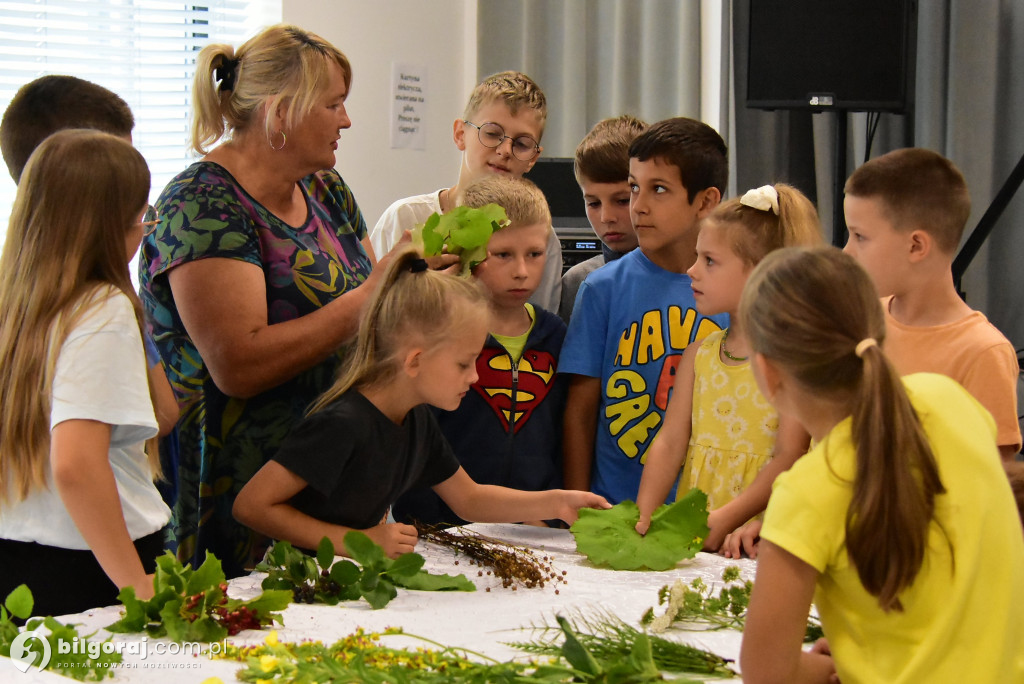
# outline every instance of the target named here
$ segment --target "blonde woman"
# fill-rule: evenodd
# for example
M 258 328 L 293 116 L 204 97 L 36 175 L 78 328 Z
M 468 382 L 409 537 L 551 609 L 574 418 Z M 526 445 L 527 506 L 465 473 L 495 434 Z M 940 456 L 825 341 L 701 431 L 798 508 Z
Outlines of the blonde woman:
M 129 142 L 105 133 L 72 129 L 53 134 L 32 153 L 19 185 L 0 268 L 0 436 L 0 596 L 25 582 L 34 593 L 36 615 L 61 615 L 115 602 L 119 589 L 131 585 L 140 597 L 151 597 L 154 562 L 162 547 L 162 529 L 171 516 L 152 480 L 159 467 L 143 451 L 143 441 L 157 434 L 141 331 L 142 309 L 132 287 L 127 265 L 140 243 L 151 177 L 144 160 Z
M 228 577 L 237 576 L 259 555 L 263 540 L 233 520 L 230 508 L 239 489 L 269 458 L 312 401 L 330 385 L 342 356 L 342 346 L 356 331 L 359 310 L 375 279 L 364 219 L 348 186 L 333 169 L 340 133 L 351 125 L 345 106 L 353 78 L 348 60 L 338 49 L 316 36 L 294 26 L 278 25 L 266 29 L 236 49 L 228 45 L 209 45 L 200 52 L 193 92 L 193 150 L 203 157 L 172 180 L 157 201 L 160 223 L 144 241 L 140 263 L 141 293 L 183 414 L 174 433 L 178 449 L 164 467 L 175 486 L 173 532 L 179 558 L 199 564 L 209 549 L 221 560 Z

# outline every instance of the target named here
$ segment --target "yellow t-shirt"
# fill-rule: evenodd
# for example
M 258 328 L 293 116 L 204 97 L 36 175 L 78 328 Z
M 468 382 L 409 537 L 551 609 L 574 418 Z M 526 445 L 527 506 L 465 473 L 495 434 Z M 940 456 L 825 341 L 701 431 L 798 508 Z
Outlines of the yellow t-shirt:
M 921 373 L 904 377 L 904 382 L 934 452 L 946 494 L 938 496 L 925 561 L 913 584 L 899 596 L 905 611 L 884 613 L 862 586 L 845 548 L 845 523 L 855 465 L 849 418 L 837 425 L 825 439 L 776 479 L 761 535 L 818 570 L 815 600 L 842 684 L 869 683 L 1024 682 L 1024 541 L 1016 506 L 995 445 L 995 426 L 990 414 L 960 386 L 945 376 Z
M 752 483 L 760 470 L 773 456 L 779 425 L 778 414 L 759 391 L 749 362 L 738 365 L 727 365 L 721 361 L 719 352 L 725 331 L 715 331 L 702 340 L 694 359 L 694 380 L 691 434 L 678 492 L 685 493 L 695 486 L 708 494 L 708 509 L 713 510 L 730 502 Z
M 520 335 L 514 336 L 508 336 L 490 333 L 509 354 L 516 363 L 520 360 L 529 336 L 535 326 L 536 320 L 536 315 L 535 310 L 532 304 L 527 302 L 524 307 L 531 320 L 530 325 L 526 331 Z

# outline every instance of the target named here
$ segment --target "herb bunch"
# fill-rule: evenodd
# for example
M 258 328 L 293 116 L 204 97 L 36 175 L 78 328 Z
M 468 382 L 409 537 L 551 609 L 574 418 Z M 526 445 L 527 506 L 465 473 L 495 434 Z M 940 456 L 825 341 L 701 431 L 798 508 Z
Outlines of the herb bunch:
M 561 637 L 561 645 L 555 644 L 551 651 L 552 659 L 542 662 L 512 660 L 502 662 L 465 649 L 446 647 L 432 640 L 405 633 L 399 628 L 390 628 L 381 633 L 367 633 L 361 629 L 331 645 L 325 645 L 318 642 L 280 643 L 273 632 L 262 646 L 228 646 L 221 658 L 243 661 L 247 666 L 236 674 L 238 679 L 249 682 L 300 683 L 328 681 L 348 682 L 429 683 L 526 683 L 531 682 L 640 683 L 662 681 L 662 676 L 652 656 L 651 641 L 641 632 L 626 655 L 616 652 L 607 657 L 592 651 L 564 618 L 558 616 L 558 633 Z M 418 640 L 436 648 L 395 648 L 381 644 L 380 637 L 398 635 Z
M 502 587 L 516 590 L 519 585 L 525 588 L 542 588 L 549 584 L 566 584 L 566 571 L 557 572 L 548 556 L 538 557 L 531 549 L 481 535 L 462 527 L 457 534 L 449 531 L 440 526 L 416 523 L 420 537 L 435 544 L 449 548 L 468 558 L 471 565 L 487 568 L 486 575 L 493 575 L 502 582 Z M 478 576 L 483 576 L 485 570 L 478 570 Z
M 687 673 L 728 677 L 736 675 L 728 666 L 730 661 L 708 651 L 641 631 L 608 612 L 600 611 L 593 618 L 579 614 L 569 619 L 558 617 L 556 624 L 542 623 L 529 628 L 539 635 L 531 641 L 510 643 L 512 647 L 539 655 L 553 655 L 558 653 L 560 648 L 556 640 L 559 634 L 564 634 L 566 626 L 574 632 L 579 643 L 596 658 L 606 661 L 627 658 L 639 645 L 650 651 L 653 664 L 657 669 L 675 673 Z
M 34 607 L 34 599 L 28 587 L 22 583 L 11 592 L 0 607 L 0 656 L 11 657 L 11 644 L 21 632 L 14 619 L 26 620 L 26 631 L 38 633 L 38 638 L 26 640 L 23 645 L 28 651 L 21 657 L 25 658 L 31 653 L 32 665 L 39 663 L 43 657 L 45 648 L 39 639 L 45 639 L 49 645 L 50 659 L 44 667 L 80 681 L 100 681 L 109 676 L 113 676 L 112 667 L 122 661 L 122 655 L 116 651 L 108 652 L 101 649 L 90 649 L 87 636 L 81 636 L 75 627 L 61 623 L 52 617 L 38 617 L 29 619 Z M 61 641 L 66 644 L 75 643 L 76 638 L 81 645 L 76 653 L 62 653 L 58 645 Z M 48 633 L 41 632 L 39 627 L 45 627 Z
M 123 588 L 118 596 L 124 607 L 124 617 L 106 628 L 109 632 L 122 633 L 146 631 L 150 637 L 168 636 L 175 641 L 213 642 L 246 629 L 259 629 L 265 625 L 282 621 L 277 611 L 287 608 L 292 594 L 282 591 L 265 591 L 258 597 L 245 601 L 228 597 L 226 580 L 220 561 L 209 551 L 202 565 L 194 571 L 189 564 L 184 565 L 169 551 L 156 560 L 157 567 L 154 579 L 154 597 L 147 601 L 138 600 L 132 587 Z
M 742 631 L 745 624 L 753 582 L 740 579 L 740 570 L 738 566 L 728 566 L 721 575 L 722 583 L 717 592 L 698 577 L 688 583 L 678 580 L 671 586 L 663 586 L 658 593 L 658 604 L 667 606 L 663 615 L 655 616 L 653 608 L 649 608 L 641 619 L 641 623 L 657 634 L 671 627 L 692 631 L 730 629 Z M 818 619 L 809 615 L 804 642 L 812 642 L 823 635 Z
M 335 548 L 328 536 L 321 539 L 315 559 L 285 541 L 278 542 L 269 549 L 264 560 L 255 569 L 269 573 L 262 583 L 264 590 L 287 590 L 295 602 L 335 605 L 341 601 L 363 598 L 375 609 L 385 607 L 397 594 L 397 587 L 424 590 L 446 590 L 475 591 L 475 586 L 465 576 L 434 575 L 422 570 L 424 558 L 416 553 L 406 553 L 393 560 L 387 557 L 382 549 L 363 533 L 354 530 L 347 533 L 343 540 L 345 548 L 352 560 L 335 561 Z

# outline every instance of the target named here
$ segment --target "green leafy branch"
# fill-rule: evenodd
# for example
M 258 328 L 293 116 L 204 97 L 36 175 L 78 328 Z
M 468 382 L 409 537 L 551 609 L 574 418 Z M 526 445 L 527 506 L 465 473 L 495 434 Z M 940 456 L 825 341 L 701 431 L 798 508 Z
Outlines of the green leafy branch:
M 435 256 L 445 252 L 458 255 L 460 259 L 460 276 L 469 277 L 473 268 L 487 258 L 487 245 L 493 232 L 507 225 L 509 221 L 504 209 L 498 205 L 492 203 L 479 208 L 459 206 L 444 214 L 433 213 L 425 223 L 412 231 L 413 244 L 426 256 Z
M 659 506 L 652 515 L 647 535 L 640 536 L 634 528 L 639 518 L 639 509 L 633 501 L 624 501 L 609 509 L 580 509 L 579 517 L 570 529 L 575 538 L 578 551 L 586 555 L 596 565 L 605 565 L 616 570 L 652 570 L 659 571 L 671 569 L 681 560 L 694 557 L 701 548 L 708 531 L 707 495 L 695 488 L 672 504 Z
M 88 641 L 91 635 L 81 636 L 74 625 L 66 625 L 49 616 L 44 618 L 38 617 L 30 619 L 34 606 L 34 599 L 28 587 L 23 584 L 14 589 L 6 598 L 0 609 L 0 656 L 11 657 L 11 644 L 21 632 L 14 619 L 26 621 L 26 632 L 37 632 L 39 638 L 26 640 L 22 647 L 28 650 L 22 657 L 27 657 L 31 652 L 32 664 L 41 662 L 46 648 L 39 639 L 45 639 L 48 643 L 51 656 L 44 668 L 81 681 L 100 681 L 109 676 L 113 676 L 112 667 L 122 661 L 122 655 L 115 650 L 96 648 L 110 639 L 98 643 Z M 72 644 L 76 645 L 72 652 L 62 653 Z M 44 626 L 49 632 L 43 633 L 39 628 Z M 62 643 L 65 649 L 59 648 Z
M 667 606 L 663 615 L 655 616 L 653 608 L 649 608 L 641 619 L 641 623 L 657 634 L 671 627 L 692 631 L 729 629 L 744 630 L 753 582 L 740 579 L 740 570 L 738 566 L 728 566 L 721 575 L 722 583 L 717 592 L 699 577 L 687 583 L 678 580 L 670 586 L 663 586 L 658 593 L 658 604 Z M 804 642 L 812 642 L 823 635 L 819 620 L 809 615 Z
M 599 612 L 593 618 L 578 614 L 570 620 L 559 616 L 555 625 L 544 623 L 530 627 L 538 635 L 531 641 L 510 643 L 515 648 L 538 655 L 555 655 L 563 651 L 556 639 L 563 634 L 569 644 L 568 634 L 572 633 L 578 646 L 602 663 L 615 663 L 634 659 L 649 660 L 655 671 L 729 677 L 735 674 L 728 666 L 729 661 L 708 651 L 641 631 L 608 612 Z
M 541 662 L 514 660 L 502 662 L 465 649 L 446 647 L 432 640 L 405 633 L 399 628 L 390 628 L 382 633 L 370 633 L 360 630 L 330 645 L 315 642 L 279 643 L 273 632 L 263 646 L 229 646 L 221 657 L 245 662 L 247 666 L 237 674 L 239 680 L 251 682 L 302 683 L 328 681 L 409 683 L 474 682 L 484 683 L 579 682 L 594 684 L 624 684 L 662 681 L 653 642 L 646 634 L 637 631 L 628 645 L 613 649 L 602 648 L 592 635 L 578 632 L 571 620 L 559 616 L 550 641 L 543 641 L 543 648 L 530 644 L 525 650 L 541 650 L 552 658 Z M 438 648 L 396 648 L 382 645 L 381 636 L 402 635 Z M 733 674 L 726 669 L 711 674 Z M 710 668 L 704 666 L 699 672 L 707 674 Z
M 424 558 L 416 553 L 406 553 L 393 560 L 387 557 L 382 548 L 361 532 L 354 530 L 346 534 L 343 541 L 347 553 L 353 560 L 343 559 L 335 563 L 335 548 L 330 539 L 325 537 L 320 541 L 315 559 L 285 541 L 277 542 L 268 550 L 265 560 L 255 568 L 268 573 L 261 586 L 266 590 L 287 590 L 296 602 L 335 604 L 345 600 L 356 600 L 362 597 L 375 609 L 382 608 L 398 595 L 396 587 L 419 590 L 444 590 L 475 591 L 476 586 L 463 575 L 434 575 L 423 570 Z
M 207 553 L 204 563 L 194 571 L 189 564 L 184 565 L 169 551 L 157 559 L 157 567 L 154 579 L 154 597 L 148 601 L 138 600 L 132 587 L 126 587 L 117 596 L 124 606 L 124 617 L 106 628 L 110 632 L 128 633 L 145 631 L 153 638 L 167 636 L 177 642 L 215 642 L 246 629 L 258 629 L 273 622 L 282 623 L 281 616 L 276 612 L 287 608 L 292 594 L 284 591 L 264 591 L 260 596 L 246 601 L 228 598 L 227 585 L 220 561 L 213 554 Z

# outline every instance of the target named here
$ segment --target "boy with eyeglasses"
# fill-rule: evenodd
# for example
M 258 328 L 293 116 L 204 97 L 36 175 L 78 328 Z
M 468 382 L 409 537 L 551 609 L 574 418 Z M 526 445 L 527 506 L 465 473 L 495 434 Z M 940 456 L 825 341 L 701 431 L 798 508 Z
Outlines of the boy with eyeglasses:
M 459 176 L 455 185 L 429 193 L 400 199 L 387 208 L 370 233 L 371 244 L 378 258 L 387 253 L 401 238 L 405 231 L 424 223 L 432 213 L 444 213 L 454 208 L 459 192 L 474 181 L 489 174 L 523 175 L 531 169 L 542 151 L 540 143 L 546 121 L 547 109 L 546 99 L 540 87 L 524 73 L 513 71 L 504 71 L 487 77 L 474 88 L 462 116 L 453 122 L 453 139 L 457 148 L 463 153 Z M 555 311 L 559 306 L 562 257 L 560 243 L 553 231 L 548 240 L 545 268 L 540 285 L 530 301 L 548 310 Z

